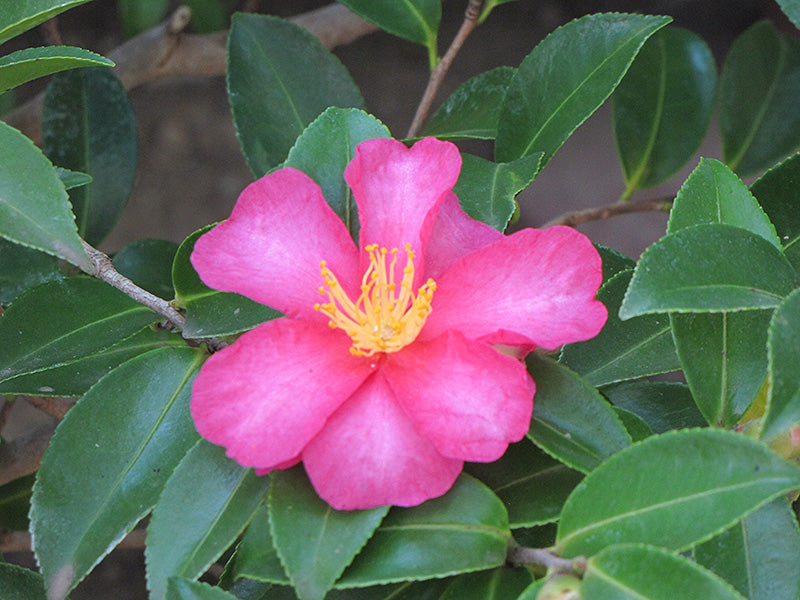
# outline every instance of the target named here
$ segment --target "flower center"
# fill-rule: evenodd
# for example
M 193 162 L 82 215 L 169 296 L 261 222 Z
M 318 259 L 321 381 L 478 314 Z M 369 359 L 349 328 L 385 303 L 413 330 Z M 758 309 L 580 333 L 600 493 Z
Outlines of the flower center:
M 390 250 L 374 244 L 364 247 L 370 257 L 370 262 L 362 278 L 361 293 L 356 301 L 352 302 L 324 261 L 320 265 L 324 281 L 319 290 L 323 296 L 327 295 L 329 303 L 315 305 L 313 309 L 327 313 L 330 317 L 329 327 L 343 329 L 354 341 L 350 351 L 354 356 L 370 356 L 378 352 L 396 352 L 415 340 L 431 311 L 431 301 L 437 284 L 431 279 L 421 286 L 415 295 L 412 290 L 415 270 L 413 260 L 415 256 L 409 244 L 405 245 L 407 260 L 399 286 L 395 281 L 394 268 L 397 261 L 398 248 Z

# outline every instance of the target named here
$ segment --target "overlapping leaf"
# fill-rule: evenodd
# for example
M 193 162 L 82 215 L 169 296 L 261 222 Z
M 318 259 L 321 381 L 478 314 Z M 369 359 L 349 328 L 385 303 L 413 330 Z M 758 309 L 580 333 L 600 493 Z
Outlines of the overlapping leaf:
M 38 48 L 28 48 L 0 57 L 0 93 L 37 78 L 64 70 L 89 66 L 114 66 L 112 61 L 90 51 L 74 47 L 60 46 L 50 46 Z
M 382 29 L 394 35 L 435 49 L 438 30 L 441 18 L 441 0 L 341 0 L 343 4 L 366 20 L 373 23 Z
M 51 281 L 62 280 L 64 276 L 58 266 L 57 260 L 53 257 L 33 249 L 0 238 L 0 305 L 7 305 L 24 291 L 37 285 Z
M 112 263 L 116 270 L 130 279 L 140 287 L 161 298 L 168 300 L 174 298 L 174 291 L 172 283 L 172 265 L 179 246 L 173 242 L 157 239 L 143 239 L 132 242 L 115 254 Z
M 4 3 L 3 9 L 0 13 L 0 45 L 19 34 L 40 24 L 64 11 L 89 1 L 90 0 L 27 0 L 23 2 L 12 2 Z
M 611 401 L 616 408 L 622 408 L 639 416 L 656 433 L 663 433 L 671 430 L 705 426 L 707 422 L 699 411 L 690 390 L 685 384 L 661 381 L 640 380 L 602 387 L 602 394 Z

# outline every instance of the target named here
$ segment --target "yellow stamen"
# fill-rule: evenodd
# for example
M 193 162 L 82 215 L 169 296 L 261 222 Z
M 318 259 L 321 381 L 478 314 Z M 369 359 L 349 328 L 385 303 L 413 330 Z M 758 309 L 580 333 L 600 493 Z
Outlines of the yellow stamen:
M 330 318 L 329 327 L 342 329 L 354 340 L 350 352 L 356 356 L 370 356 L 378 352 L 390 353 L 398 351 L 415 340 L 431 311 L 431 303 L 436 284 L 431 278 L 419 288 L 415 296 L 412 290 L 415 270 L 413 260 L 415 256 L 409 244 L 405 245 L 407 260 L 399 286 L 395 282 L 394 268 L 397 262 L 397 249 L 388 250 L 375 244 L 364 247 L 370 257 L 370 263 L 362 277 L 361 294 L 356 301 L 352 302 L 324 261 L 320 263 L 324 283 L 319 290 L 321 294 L 328 297 L 329 303 L 315 304 L 314 309 L 326 313 Z

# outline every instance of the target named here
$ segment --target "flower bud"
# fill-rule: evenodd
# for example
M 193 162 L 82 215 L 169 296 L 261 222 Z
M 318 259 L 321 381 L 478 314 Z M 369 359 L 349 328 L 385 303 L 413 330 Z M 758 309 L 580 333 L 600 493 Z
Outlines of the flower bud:
M 580 600 L 580 595 L 581 579 L 574 575 L 562 573 L 557 573 L 549 577 L 536 596 L 536 600 Z

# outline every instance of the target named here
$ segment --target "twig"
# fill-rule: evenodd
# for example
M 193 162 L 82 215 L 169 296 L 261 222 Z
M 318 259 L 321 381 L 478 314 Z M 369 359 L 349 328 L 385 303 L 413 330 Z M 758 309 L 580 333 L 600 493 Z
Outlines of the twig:
M 573 572 L 581 574 L 585 571 L 586 565 L 586 559 L 583 557 L 577 557 L 573 559 L 566 559 L 558 556 L 548 549 L 532 548 L 516 546 L 511 546 L 508 551 L 506 561 L 509 565 L 517 567 L 539 565 L 561 571 Z
M 62 420 L 70 408 L 75 404 L 75 400 L 62 397 L 30 396 L 17 396 L 17 399 L 22 399 L 26 401 L 32 406 L 38 410 L 52 417 L 58 421 Z
M 34 472 L 38 470 L 41 459 L 48 445 L 55 428 L 57 422 L 53 419 L 33 430 L 19 436 L 8 443 L 0 446 L 0 486 Z
M 31 551 L 31 537 L 29 533 L 17 531 L 4 531 L 0 533 L 0 552 L 27 552 Z M 141 549 L 145 547 L 146 529 L 134 529 L 115 547 L 125 549 Z
M 406 137 L 411 138 L 417 136 L 429 112 L 438 91 L 453 61 L 466 39 L 478 24 L 478 20 L 484 0 L 469 0 L 463 22 L 446 53 L 432 71 L 426 88 Z
M 574 227 L 578 225 L 592 221 L 603 220 L 619 215 L 637 212 L 664 211 L 672 206 L 673 198 L 625 202 L 619 202 L 601 207 L 574 211 L 563 214 L 539 227 L 544 228 L 556 225 L 564 225 Z

